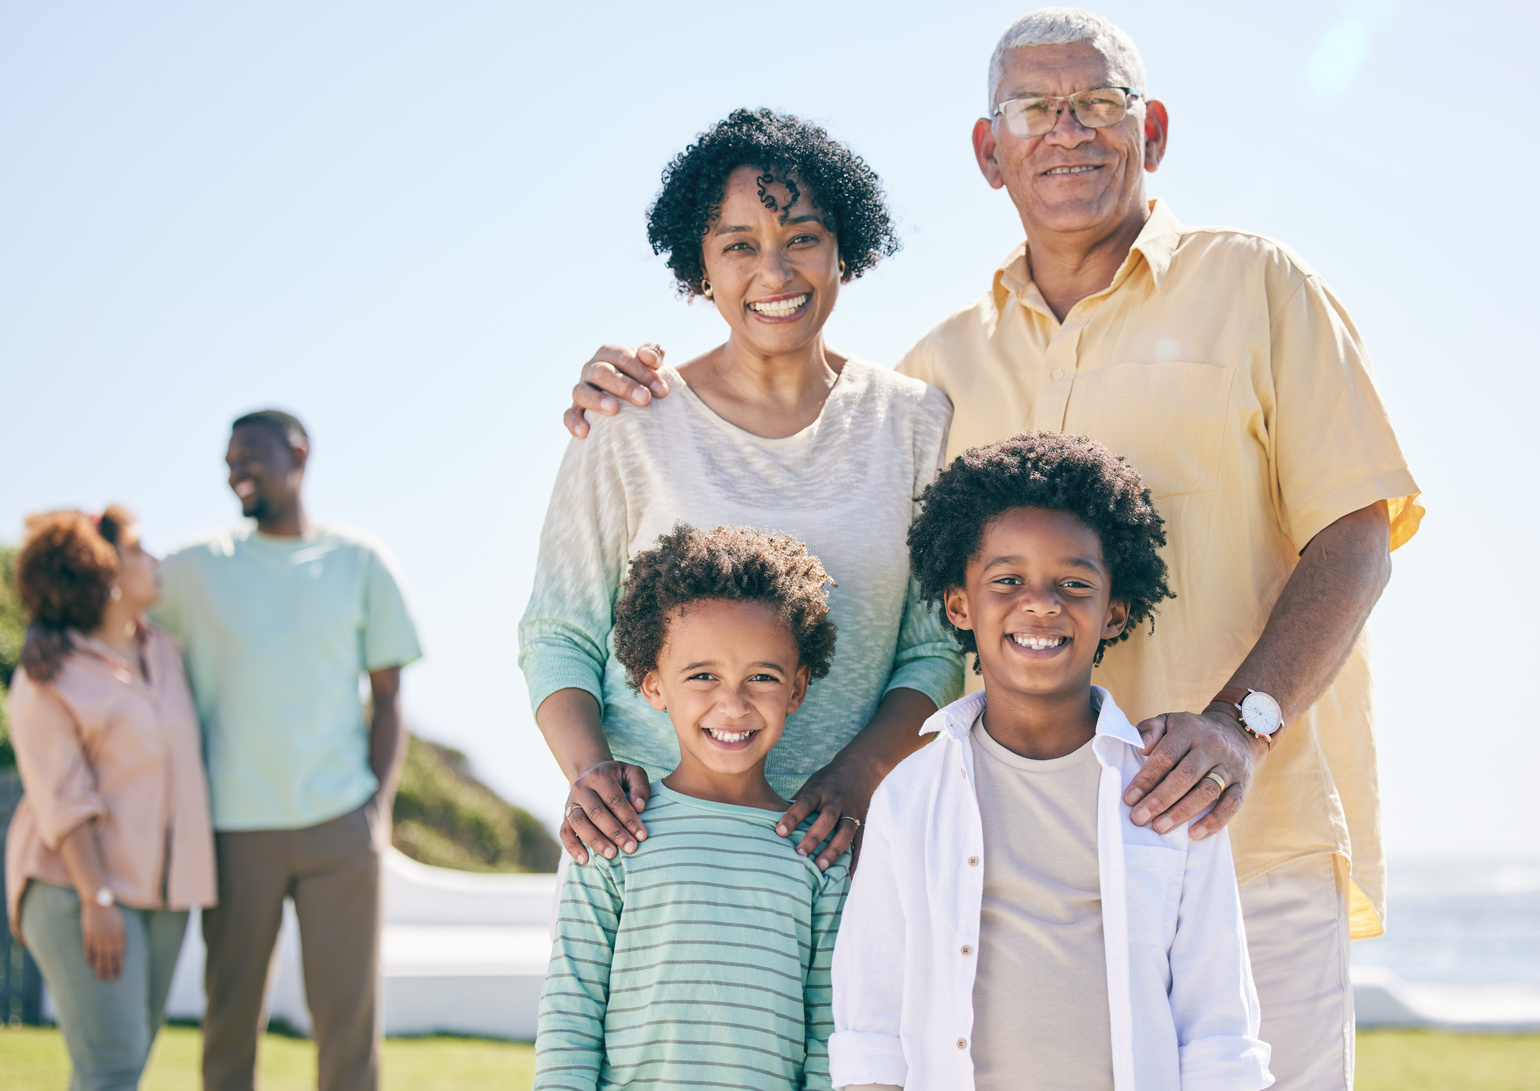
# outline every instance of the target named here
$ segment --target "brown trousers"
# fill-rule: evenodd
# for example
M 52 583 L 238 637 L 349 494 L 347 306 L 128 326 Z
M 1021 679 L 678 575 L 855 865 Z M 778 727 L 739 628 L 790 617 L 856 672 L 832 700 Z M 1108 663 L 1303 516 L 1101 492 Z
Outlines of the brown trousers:
M 286 896 L 294 900 L 299 924 L 305 992 L 319 1051 L 319 1091 L 375 1091 L 378 1084 L 380 1021 L 378 1017 L 380 927 L 380 847 L 384 842 L 374 801 L 346 815 L 307 829 L 217 832 L 218 906 L 202 914 L 206 948 L 203 1083 L 205 1091 L 252 1091 L 264 993 Z

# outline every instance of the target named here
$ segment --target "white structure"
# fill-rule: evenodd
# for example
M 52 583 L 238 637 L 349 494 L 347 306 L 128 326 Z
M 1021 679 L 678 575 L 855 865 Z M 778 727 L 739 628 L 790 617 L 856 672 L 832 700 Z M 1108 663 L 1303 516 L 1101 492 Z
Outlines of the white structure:
M 1540 1030 L 1540 990 L 1520 985 L 1423 985 L 1404 982 L 1393 972 L 1380 966 L 1357 966 L 1351 967 L 1357 1026 L 1431 1027 L 1445 1030 L 1511 1032 Z
M 420 865 L 392 848 L 384 859 L 384 924 L 382 944 L 384 1030 L 389 1035 L 450 1033 L 529 1041 L 534 1038 L 540 990 L 550 954 L 550 927 L 558 876 L 547 874 L 480 874 Z M 297 923 L 291 903 L 286 903 L 268 990 L 269 1014 L 308 1035 L 311 1025 L 305 1001 Z M 169 1017 L 195 1019 L 202 1016 L 204 952 L 201 929 L 195 913 L 185 941 L 168 1004 Z M 44 1018 L 55 1019 L 51 999 L 44 994 Z
M 540 990 L 551 950 L 550 933 L 559 875 L 469 873 L 422 865 L 391 849 L 384 860 L 384 925 L 382 951 L 384 1030 L 389 1035 L 448 1033 L 528 1041 L 534 1039 Z M 1359 1026 L 1419 1026 L 1458 1030 L 1540 1031 L 1540 991 L 1522 986 L 1432 986 L 1405 983 L 1384 967 L 1354 966 L 1352 972 Z M 304 995 L 297 924 L 291 904 L 286 904 L 268 992 L 269 1015 L 308 1035 L 311 1026 Z M 204 950 L 196 916 L 188 930 L 167 1010 L 172 1018 L 198 1019 L 202 1015 Z M 56 1018 L 45 989 L 44 1018 Z

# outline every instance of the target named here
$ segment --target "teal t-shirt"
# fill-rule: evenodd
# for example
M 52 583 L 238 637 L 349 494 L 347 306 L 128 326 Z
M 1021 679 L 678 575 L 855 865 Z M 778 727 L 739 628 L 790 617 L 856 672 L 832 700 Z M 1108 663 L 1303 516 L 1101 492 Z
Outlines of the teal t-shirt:
M 318 529 L 306 538 L 269 537 L 249 527 L 218 533 L 174 551 L 162 564 L 164 598 L 153 617 L 181 641 L 204 738 L 214 828 L 225 831 L 305 828 L 345 814 L 366 802 L 378 787 L 369 765 L 368 728 L 359 691 L 364 672 L 407 664 L 422 655 L 395 563 L 381 544 L 361 532 L 334 526 Z
M 697 799 L 655 782 L 644 817 L 649 834 L 634 854 L 569 866 L 558 906 L 552 954 L 543 988 L 537 1029 L 535 1091 L 611 1091 L 618 1088 L 715 1088 L 763 1091 L 830 1091 L 827 1042 L 833 1029 L 831 961 L 852 860 L 848 851 L 825 872 L 795 851 L 796 840 L 774 833 L 782 813 Z

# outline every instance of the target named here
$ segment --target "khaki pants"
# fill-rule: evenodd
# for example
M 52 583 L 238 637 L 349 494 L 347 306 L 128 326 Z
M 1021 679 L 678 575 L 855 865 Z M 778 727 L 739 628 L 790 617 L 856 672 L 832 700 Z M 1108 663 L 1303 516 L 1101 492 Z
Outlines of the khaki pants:
M 1239 886 L 1252 968 L 1261 1008 L 1261 1038 L 1273 1047 L 1270 1068 L 1277 1080 L 1271 1091 L 1350 1091 L 1353 1082 L 1355 1027 L 1352 986 L 1349 977 L 1348 881 L 1345 864 L 1339 857 L 1319 854 L 1280 867 Z
M 203 931 L 207 949 L 203 1071 L 204 1091 L 254 1091 L 256 1053 L 265 988 L 286 896 L 293 899 L 299 923 L 305 991 L 319 1051 L 319 1091 L 373 1091 L 377 1087 L 379 1048 L 380 847 L 384 842 L 374 802 L 318 826 L 299 829 L 216 833 L 219 906 L 203 913 Z

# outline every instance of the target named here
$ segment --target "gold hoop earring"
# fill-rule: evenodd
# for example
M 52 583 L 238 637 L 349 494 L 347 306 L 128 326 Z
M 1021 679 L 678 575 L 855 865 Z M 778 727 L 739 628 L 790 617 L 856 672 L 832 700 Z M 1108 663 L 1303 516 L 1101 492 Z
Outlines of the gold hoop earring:
M 703 278 L 701 282 L 702 295 L 709 300 L 713 299 L 713 290 L 709 281 Z
M 846 264 L 842 259 L 839 263 L 839 274 L 842 279 L 846 274 Z

